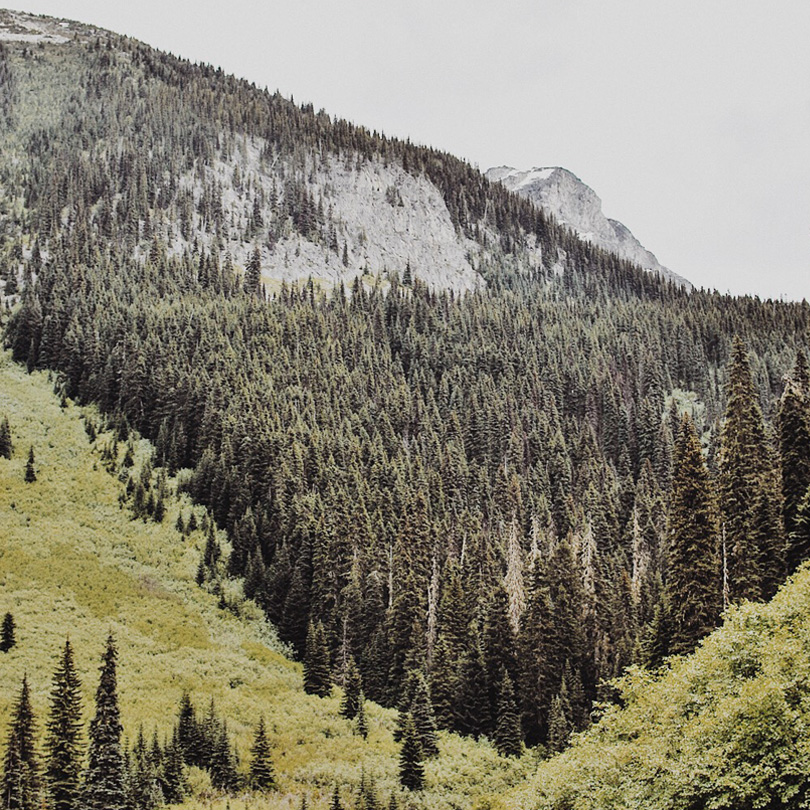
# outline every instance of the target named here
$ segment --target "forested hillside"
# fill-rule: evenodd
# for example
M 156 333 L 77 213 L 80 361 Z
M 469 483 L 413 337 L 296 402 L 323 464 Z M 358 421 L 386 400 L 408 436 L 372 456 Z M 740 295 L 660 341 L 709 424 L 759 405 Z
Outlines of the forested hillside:
M 688 653 L 719 621 L 728 604 L 767 599 L 810 552 L 810 411 L 806 360 L 810 306 L 685 291 L 590 246 L 454 157 L 379 136 L 201 66 L 194 66 L 115 35 L 91 31 L 59 46 L 5 44 L 0 74 L 5 90 L 2 265 L 7 299 L 15 304 L 4 335 L 15 360 L 33 369 L 52 369 L 64 401 L 98 404 L 124 443 L 146 436 L 156 447 L 155 465 L 170 475 L 182 469 L 185 490 L 229 538 L 229 555 L 213 538 L 198 561 L 197 582 L 217 594 L 239 579 L 305 665 L 307 691 L 325 693 L 331 680 L 356 684 L 374 702 L 402 709 L 402 734 L 426 706 L 442 727 L 494 740 L 501 754 L 564 749 L 572 733 L 591 724 L 593 703 L 617 697 L 609 682 L 633 663 L 655 668 L 671 653 Z M 355 167 L 376 160 L 436 185 L 484 283 L 463 294 L 422 281 L 419 268 L 365 267 L 352 284 L 326 290 L 315 282 L 263 284 L 262 257 L 293 232 L 337 256 L 346 253 L 315 178 L 327 158 Z M 233 215 L 207 170 L 224 163 L 240 174 L 238 153 L 258 143 L 275 191 L 247 218 Z M 163 519 L 162 492 L 154 479 L 133 474 L 125 481 L 128 507 L 137 518 Z M 232 260 L 236 243 L 250 260 L 237 270 Z
M 439 755 L 424 762 L 425 789 L 409 798 L 399 785 L 400 745 L 393 740 L 397 714 L 365 701 L 366 737 L 355 720 L 341 715 L 341 690 L 324 699 L 303 693 L 300 664 L 293 663 L 254 603 L 245 599 L 237 582 L 228 582 L 220 593 L 209 593 L 194 582 L 199 559 L 211 532 L 203 508 L 176 494 L 176 480 L 163 480 L 165 514 L 163 521 L 132 519 L 132 510 L 121 500 L 127 471 L 145 472 L 153 451 L 146 441 L 117 443 L 96 411 L 61 404 L 44 372 L 29 375 L 5 353 L 0 354 L 0 412 L 9 421 L 7 434 L 0 425 L 0 442 L 11 437 L 10 459 L 0 452 L 0 794 L 7 807 L 11 727 L 25 676 L 34 723 L 32 738 L 40 792 L 48 807 L 77 807 L 77 795 L 67 796 L 63 779 L 60 805 L 51 801 L 51 771 L 72 761 L 81 780 L 85 773 L 103 654 L 110 633 L 117 648 L 117 699 L 122 727 L 119 752 L 128 752 L 127 807 L 147 810 L 182 797 L 187 810 L 250 806 L 256 810 L 298 810 L 304 797 L 312 810 L 329 808 L 337 789 L 342 808 L 367 808 L 371 797 L 384 807 L 467 808 L 524 780 L 534 767 L 533 759 L 501 758 L 492 746 L 446 733 L 438 735 Z M 272 784 L 254 781 L 255 741 L 260 719 L 264 722 Z M 61 689 L 64 655 L 67 639 L 72 651 L 73 689 Z M 13 617 L 12 645 L 6 645 L 6 613 Z M 26 481 L 30 447 L 34 452 L 33 481 Z M 73 727 L 72 743 L 49 744 L 65 738 L 64 729 Z M 103 801 L 88 806 L 110 809 Z

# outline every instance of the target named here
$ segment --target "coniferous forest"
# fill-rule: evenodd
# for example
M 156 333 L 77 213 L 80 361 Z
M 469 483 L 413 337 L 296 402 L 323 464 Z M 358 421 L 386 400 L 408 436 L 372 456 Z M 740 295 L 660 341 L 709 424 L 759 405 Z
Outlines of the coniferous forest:
M 365 725 L 364 699 L 400 710 L 401 785 L 416 792 L 425 784 L 422 760 L 438 755 L 437 728 L 492 742 L 503 757 L 520 756 L 526 745 L 548 755 L 562 750 L 620 696 L 614 681 L 632 665 L 659 672 L 670 655 L 690 654 L 736 604 L 767 601 L 810 555 L 810 306 L 683 289 L 596 249 L 451 155 L 379 135 L 125 38 L 94 31 L 58 49 L 5 43 L 1 55 L 3 175 L 1 271 L 7 308 L 4 340 L 16 363 L 53 373 L 62 400 L 97 406 L 123 446 L 142 436 L 155 446 L 146 468 L 124 465 L 122 501 L 134 519 L 164 521 L 167 476 L 207 512 L 196 583 L 216 593 L 237 579 L 303 665 L 305 691 L 324 696 L 343 686 L 342 716 Z M 378 267 L 352 284 L 325 291 L 315 280 L 263 285 L 259 257 L 292 231 L 331 252 L 346 251 L 313 173 L 326 160 L 391 162 L 437 186 L 459 233 L 481 247 L 476 267 L 486 284 L 464 295 L 423 283 L 417 266 L 404 278 Z M 225 790 L 236 783 L 227 732 L 213 710 L 199 724 L 187 694 L 173 739 L 149 744 L 141 734 L 129 757 L 147 772 L 141 790 L 182 797 L 179 760 L 208 769 Z M 262 162 L 275 187 L 247 221 L 234 217 L 205 167 L 232 160 L 249 138 L 262 143 Z M 91 726 L 88 768 L 82 782 L 87 807 L 124 807 L 125 796 L 107 796 L 103 723 L 116 730 L 113 712 Z M 65 703 L 47 728 L 72 727 L 68 645 L 58 679 Z M 273 785 L 263 723 L 256 733 L 254 784 Z M 78 777 L 75 762 L 64 764 L 53 806 L 70 808 Z M 255 259 L 236 267 L 228 247 L 234 239 L 251 245 Z M 26 685 L 22 684 L 12 734 L 25 735 Z M 11 458 L 8 421 L 0 429 L 0 456 Z M 3 807 L 29 806 L 11 799 L 6 778 Z M 527 259 L 539 246 L 542 263 Z

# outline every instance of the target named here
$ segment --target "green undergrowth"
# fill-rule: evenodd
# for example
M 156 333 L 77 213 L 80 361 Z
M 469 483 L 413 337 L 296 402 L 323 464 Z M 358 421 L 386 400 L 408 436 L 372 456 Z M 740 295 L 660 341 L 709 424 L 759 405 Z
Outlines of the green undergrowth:
M 810 569 L 805 565 L 768 604 L 747 603 L 728 612 L 723 626 L 708 637 L 694 655 L 671 660 L 669 668 L 656 675 L 641 669 L 632 670 L 619 684 L 624 706 L 609 708 L 600 723 L 579 737 L 565 753 L 542 764 L 534 777 L 505 799 L 499 807 L 526 810 L 660 810 L 744 810 L 810 807 Z
M 193 507 L 183 496 L 170 498 L 162 524 L 132 520 L 130 510 L 118 503 L 123 484 L 105 469 L 100 453 L 107 436 L 90 443 L 85 430 L 86 411 L 69 402 L 62 408 L 45 373 L 29 374 L 0 354 L 0 412 L 9 418 L 14 446 L 12 460 L 0 459 L 0 614 L 11 610 L 17 623 L 17 645 L 0 657 L 0 741 L 3 745 L 9 710 L 24 674 L 28 675 L 40 730 L 44 724 L 52 675 L 65 638 L 70 636 L 83 685 L 85 722 L 89 722 L 104 640 L 111 630 L 120 648 L 119 693 L 126 737 L 134 739 L 141 723 L 149 735 L 155 727 L 161 736 L 171 732 L 184 689 L 203 713 L 212 697 L 233 734 L 245 772 L 256 721 L 265 716 L 280 790 L 265 796 L 246 796 L 230 801 L 230 807 L 275 808 L 298 807 L 305 793 L 312 808 L 326 807 L 336 782 L 346 805 L 352 807 L 362 775 L 375 782 L 381 800 L 398 790 L 398 745 L 392 739 L 396 713 L 368 703 L 369 737 L 365 742 L 339 714 L 340 690 L 324 700 L 303 693 L 300 665 L 291 661 L 254 604 L 241 600 L 236 611 L 221 609 L 219 599 L 196 585 L 195 577 L 204 537 L 200 530 L 185 537 L 174 528 L 179 508 L 187 521 Z M 535 769 L 531 753 L 516 761 L 500 758 L 490 744 L 440 733 L 441 756 L 426 763 L 427 790 L 408 795 L 405 806 L 432 808 L 488 807 Z M 184 807 L 225 807 L 229 800 L 206 792 L 205 778 L 192 778 L 197 790 Z M 25 465 L 31 445 L 35 453 L 37 481 L 24 483 Z

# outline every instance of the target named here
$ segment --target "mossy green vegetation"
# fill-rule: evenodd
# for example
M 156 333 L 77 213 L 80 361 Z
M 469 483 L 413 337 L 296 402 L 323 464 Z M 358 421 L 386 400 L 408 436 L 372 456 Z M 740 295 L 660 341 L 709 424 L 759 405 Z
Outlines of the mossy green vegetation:
M 568 751 L 542 764 L 533 779 L 495 805 L 500 808 L 542 810 L 712 808 L 718 810 L 740 810 L 744 808 L 804 808 L 810 801 L 810 568 L 804 566 L 768 604 L 746 603 L 727 612 L 723 626 L 708 637 L 692 656 L 672 659 L 658 674 L 634 667 L 618 682 L 622 705 L 607 708 L 599 724 L 577 737 Z
M 94 444 L 88 443 L 83 411 L 70 402 L 62 409 L 45 373 L 28 374 L 5 355 L 0 355 L 0 411 L 8 416 L 15 449 L 12 459 L 0 461 L 0 610 L 14 613 L 17 644 L 3 656 L 0 684 L 0 728 L 5 730 L 25 672 L 28 676 L 32 704 L 41 732 L 47 713 L 53 675 L 69 636 L 83 690 L 85 732 L 89 722 L 105 638 L 112 631 L 119 649 L 118 686 L 125 735 L 131 748 L 142 724 L 149 736 L 155 727 L 161 739 L 172 732 L 182 692 L 188 691 L 202 712 L 213 697 L 219 714 L 226 719 L 240 755 L 240 773 L 247 774 L 258 718 L 264 716 L 278 790 L 248 799 L 252 808 L 293 808 L 306 793 L 310 808 L 327 807 L 336 781 L 346 806 L 353 806 L 363 773 L 382 799 L 400 791 L 398 773 L 399 745 L 392 740 L 396 712 L 365 703 L 369 732 L 367 741 L 357 734 L 354 723 L 340 716 L 341 690 L 324 699 L 304 694 L 300 665 L 289 661 L 259 609 L 243 601 L 238 615 L 218 607 L 218 598 L 195 585 L 194 577 L 205 538 L 201 530 L 185 537 L 175 529 L 178 509 L 203 515 L 183 497 L 171 497 L 166 518 L 161 524 L 131 519 L 130 511 L 118 504 L 122 484 L 101 464 L 101 448 L 110 437 L 101 433 Z M 440 733 L 440 756 L 425 763 L 426 790 L 408 797 L 408 806 L 439 808 L 483 805 L 523 780 L 534 768 L 534 759 L 506 760 L 489 744 Z M 228 799 L 212 793 L 205 773 L 191 772 L 190 783 L 199 794 L 188 799 L 185 807 L 226 807 Z M 27 447 L 35 446 L 38 475 L 35 483 L 24 483 Z

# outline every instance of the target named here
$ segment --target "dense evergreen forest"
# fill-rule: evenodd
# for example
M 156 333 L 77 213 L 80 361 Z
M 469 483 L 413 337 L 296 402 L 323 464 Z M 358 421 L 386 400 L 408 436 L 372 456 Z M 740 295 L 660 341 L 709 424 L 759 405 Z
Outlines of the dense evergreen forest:
M 221 74 L 107 34 L 53 49 L 7 45 L 0 60 L 3 106 L 3 278 L 20 299 L 5 330 L 15 361 L 57 371 L 63 397 L 96 404 L 117 422 L 122 440 L 133 430 L 155 442 L 155 464 L 171 473 L 189 467 L 186 488 L 229 536 L 230 550 L 208 543 L 198 581 L 213 588 L 221 577 L 237 577 L 304 662 L 315 693 L 332 679 L 360 684 L 365 697 L 403 710 L 403 735 L 421 718 L 469 735 L 495 737 L 504 754 L 519 752 L 523 742 L 562 749 L 573 731 L 590 724 L 592 702 L 614 697 L 608 682 L 634 661 L 655 668 L 670 653 L 688 652 L 718 623 L 724 606 L 745 599 L 766 599 L 810 552 L 810 411 L 806 360 L 810 306 L 682 290 L 585 243 L 451 155 L 373 134 Z M 291 229 L 339 251 L 323 200 L 315 200 L 306 178 L 327 154 L 352 163 L 381 158 L 428 177 L 442 193 L 457 229 L 488 249 L 479 265 L 487 287 L 461 297 L 409 278 L 366 278 L 326 296 L 312 281 L 265 294 L 257 271 L 235 272 L 224 245 L 232 236 L 267 246 Z M 268 170 L 279 174 L 271 215 L 235 222 L 201 169 L 216 158 L 227 161 L 245 137 L 262 138 Z M 132 500 L 156 506 L 148 475 L 128 484 Z M 202 178 L 196 195 L 175 182 L 188 171 Z M 545 262 L 538 268 L 524 258 L 539 243 Z

